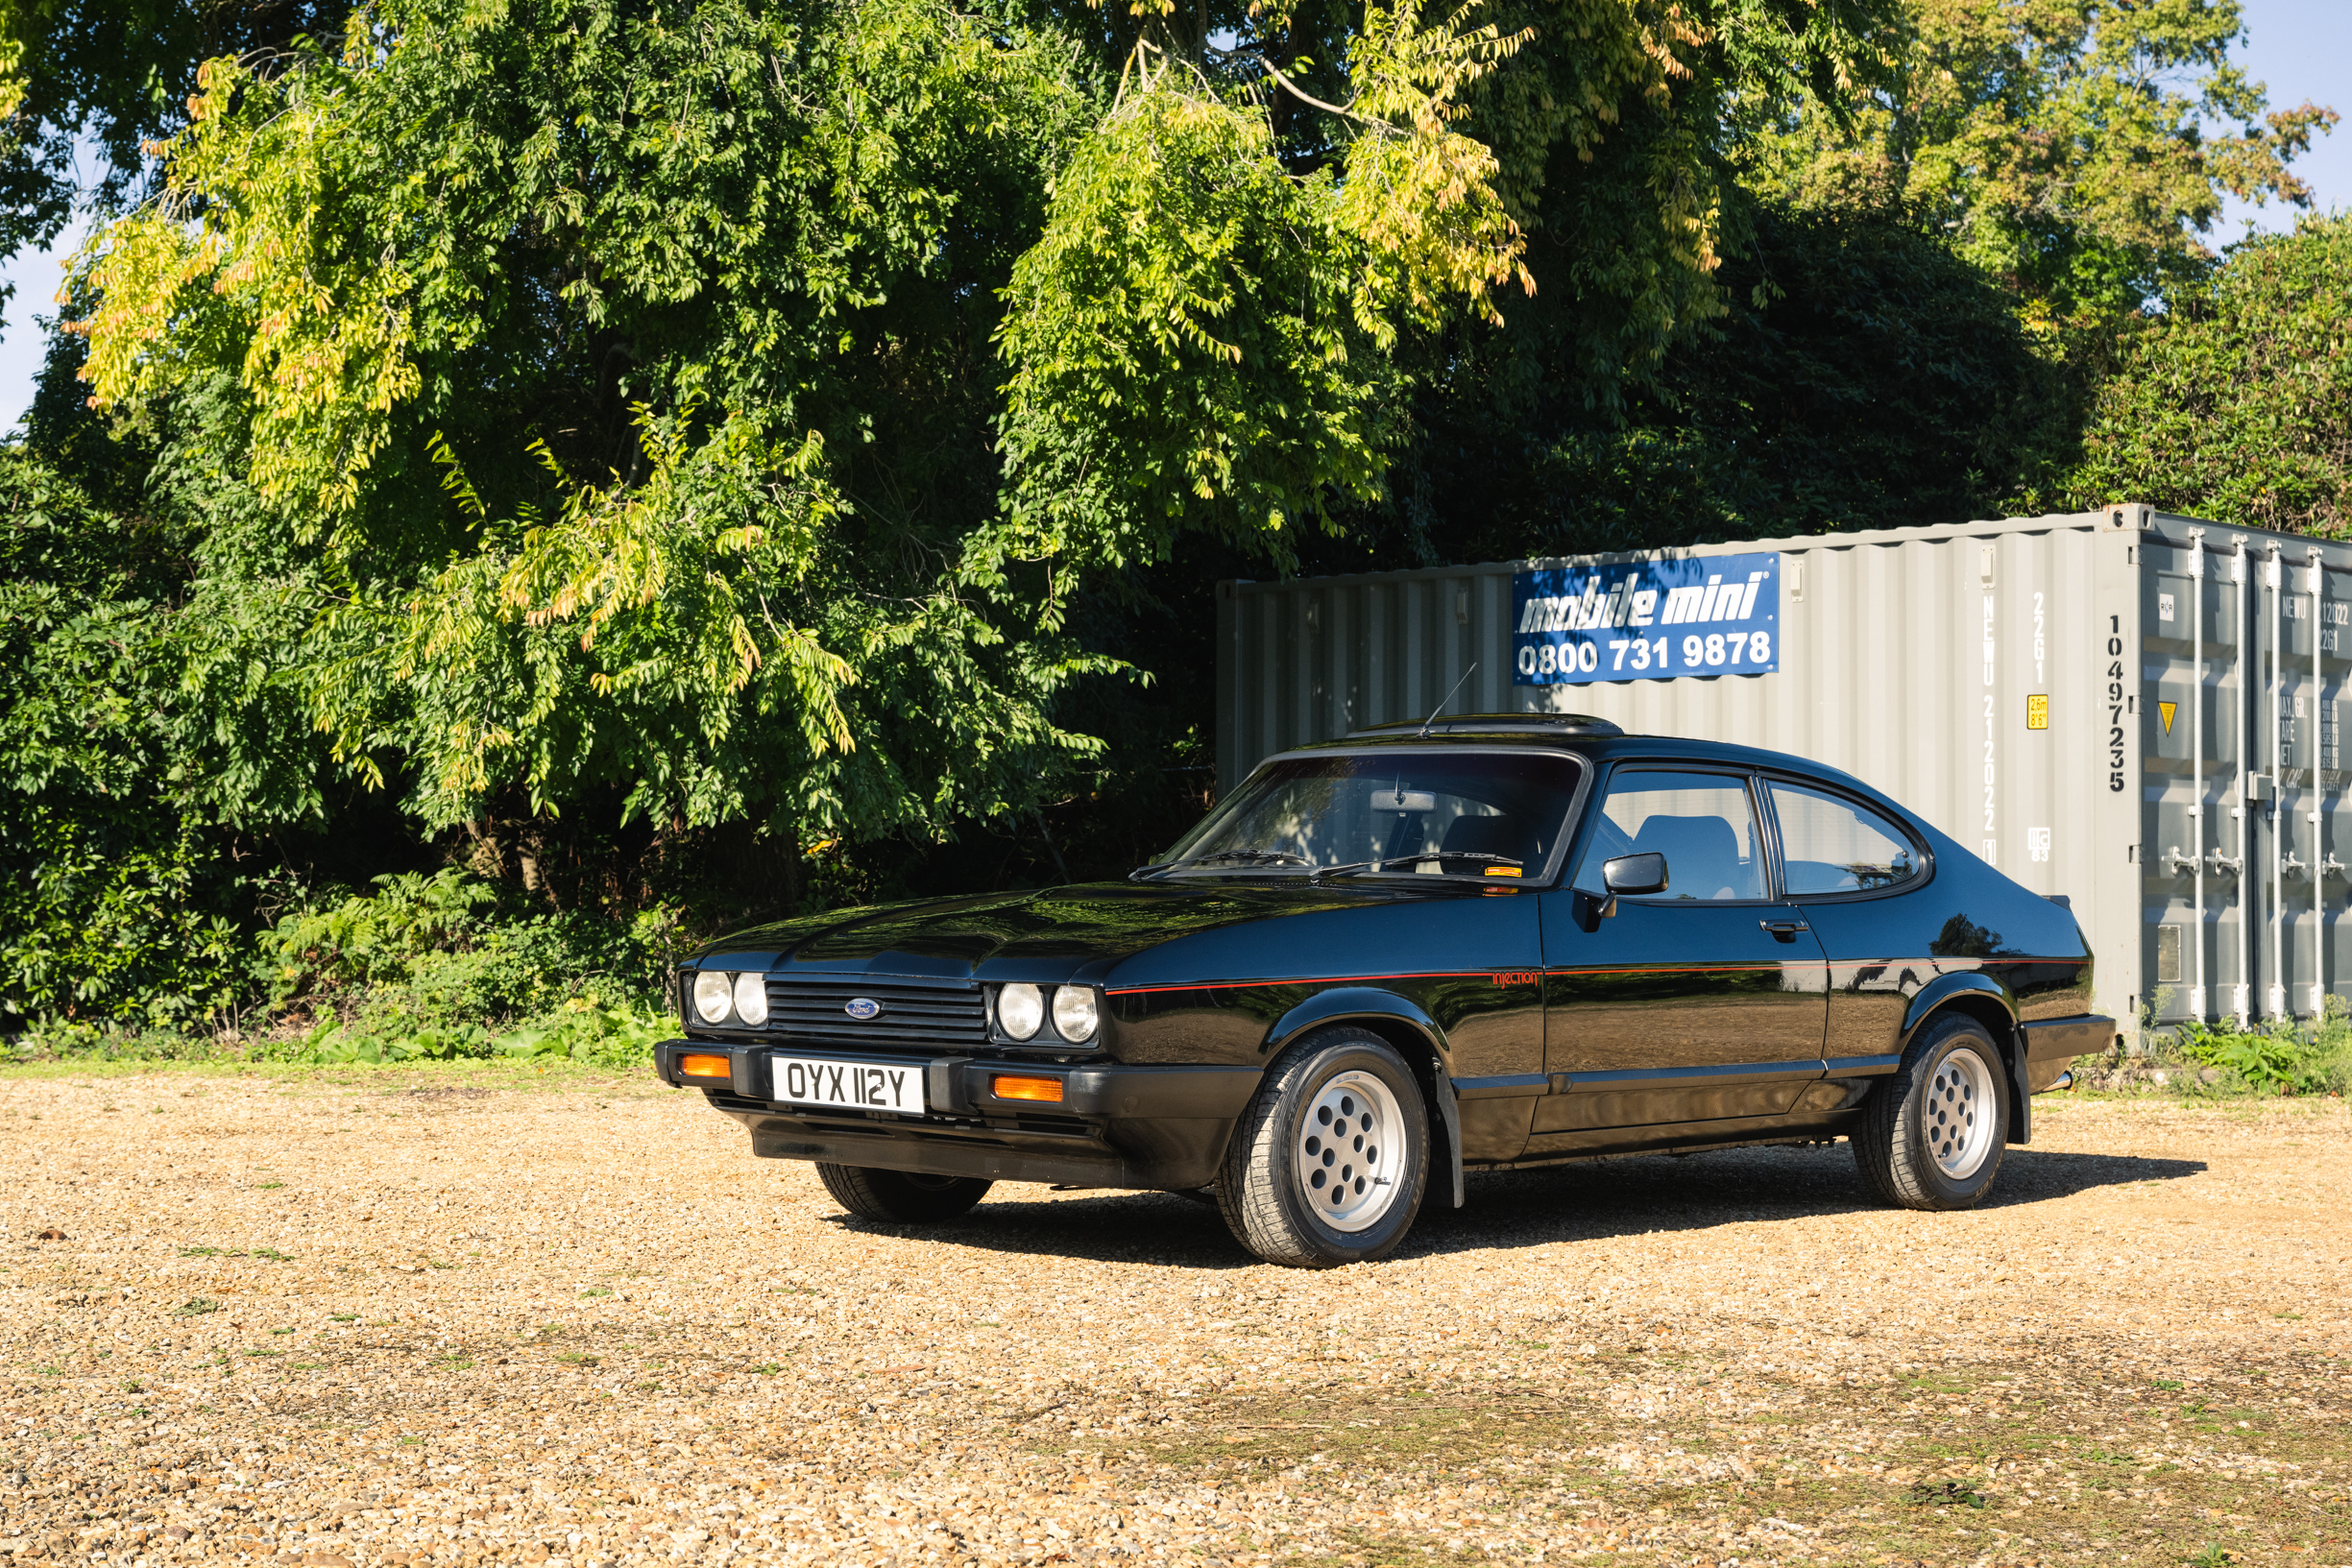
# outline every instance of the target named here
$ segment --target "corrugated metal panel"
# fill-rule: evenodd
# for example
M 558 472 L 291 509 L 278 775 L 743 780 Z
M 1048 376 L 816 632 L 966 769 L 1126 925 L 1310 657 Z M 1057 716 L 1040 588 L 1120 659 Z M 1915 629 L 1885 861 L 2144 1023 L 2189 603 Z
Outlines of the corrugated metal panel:
M 1795 753 L 1841 767 L 1891 793 L 2036 892 L 2069 894 L 2098 954 L 2102 1005 L 2123 1019 L 2308 1014 L 2327 995 L 2352 998 L 2352 928 L 2343 920 L 2352 837 L 2340 736 L 2352 612 L 2352 547 L 2120 507 L 2094 513 L 1732 543 L 1657 556 L 1590 557 L 1288 582 L 1220 584 L 1219 783 L 1227 789 L 1267 755 L 1372 723 L 1442 712 L 1567 711 L 1598 713 L 1633 732 L 1720 739 Z M 1775 551 L 1782 561 L 1778 670 L 1570 685 L 1518 685 L 1514 647 L 1515 573 Z

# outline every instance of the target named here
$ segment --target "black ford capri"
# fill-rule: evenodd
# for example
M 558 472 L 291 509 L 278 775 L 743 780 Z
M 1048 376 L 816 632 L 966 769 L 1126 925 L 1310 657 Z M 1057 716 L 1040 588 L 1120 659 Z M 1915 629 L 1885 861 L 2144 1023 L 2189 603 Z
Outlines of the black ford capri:
M 1433 1187 L 1460 1206 L 1466 1170 L 1526 1168 L 1603 1155 L 1847 1138 L 1866 1184 L 1891 1204 L 1940 1211 L 1976 1204 L 1995 1182 L 2005 1145 L 2027 1140 L 2030 1095 L 2061 1082 L 2072 1058 L 2108 1047 L 2115 1021 L 2092 1011 L 2092 955 L 2069 909 L 2020 887 L 1886 797 L 1836 771 L 1772 751 L 1639 736 L 1575 715 L 1491 715 L 1378 727 L 1271 758 L 1165 856 L 1120 881 L 847 910 L 754 929 L 715 943 L 684 968 L 685 1036 L 658 1048 L 658 1073 L 746 1124 L 756 1156 L 810 1160 L 843 1207 L 870 1220 L 915 1225 L 962 1216 L 1000 1179 L 1212 1194 L 1240 1243 L 1267 1261 L 1310 1267 L 1376 1259 L 1399 1245 Z

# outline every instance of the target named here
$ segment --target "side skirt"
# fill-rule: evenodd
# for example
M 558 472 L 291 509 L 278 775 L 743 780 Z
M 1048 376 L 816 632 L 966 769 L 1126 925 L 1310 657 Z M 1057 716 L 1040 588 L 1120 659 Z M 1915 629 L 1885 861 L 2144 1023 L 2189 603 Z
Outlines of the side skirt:
M 1830 1143 L 1849 1134 L 1860 1122 L 1859 1110 L 1840 1110 L 1809 1116 L 1757 1118 L 1597 1129 L 1540 1135 L 1546 1148 L 1514 1160 L 1478 1165 L 1473 1169 L 1492 1170 L 1529 1169 L 1599 1158 L 1686 1153 L 1709 1149 Z

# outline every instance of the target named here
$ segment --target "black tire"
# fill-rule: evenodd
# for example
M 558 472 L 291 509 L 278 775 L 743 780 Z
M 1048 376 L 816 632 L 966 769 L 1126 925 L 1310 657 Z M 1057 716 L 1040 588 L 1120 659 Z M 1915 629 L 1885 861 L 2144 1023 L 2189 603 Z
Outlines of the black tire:
M 1317 1031 L 1278 1056 L 1234 1129 L 1215 1189 L 1220 1209 L 1235 1238 L 1258 1258 L 1281 1266 L 1321 1268 L 1380 1258 L 1398 1246 L 1418 1214 L 1426 1185 L 1430 1137 L 1427 1104 L 1414 1073 L 1387 1042 L 1364 1029 L 1341 1026 Z
M 1897 1073 L 1879 1086 L 1864 1106 L 1862 1126 L 1851 1137 L 1855 1160 L 1866 1184 L 1887 1203 L 1913 1210 L 1945 1211 L 1974 1207 L 1989 1193 L 2000 1166 L 2009 1125 L 2010 1073 L 2003 1054 L 1984 1027 L 1964 1014 L 1946 1014 L 1928 1023 L 1904 1052 Z
M 980 1202 L 994 1183 L 981 1178 L 929 1175 L 820 1162 L 814 1167 L 827 1191 L 854 1217 L 873 1221 L 901 1224 L 935 1223 L 960 1217 Z

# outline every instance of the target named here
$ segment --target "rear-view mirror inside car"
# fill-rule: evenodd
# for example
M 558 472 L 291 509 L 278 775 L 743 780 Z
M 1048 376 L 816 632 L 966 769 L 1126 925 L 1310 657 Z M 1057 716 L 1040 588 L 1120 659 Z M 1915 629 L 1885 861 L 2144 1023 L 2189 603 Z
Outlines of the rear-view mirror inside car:
M 1412 791 L 1393 790 L 1384 792 L 1374 792 L 1370 797 L 1371 809 L 1376 812 L 1405 812 L 1429 813 L 1436 809 L 1436 794 L 1432 791 Z
M 1645 853 L 1613 857 L 1603 864 L 1604 884 L 1610 894 L 1641 895 L 1666 891 L 1668 884 L 1667 859 L 1661 853 Z

